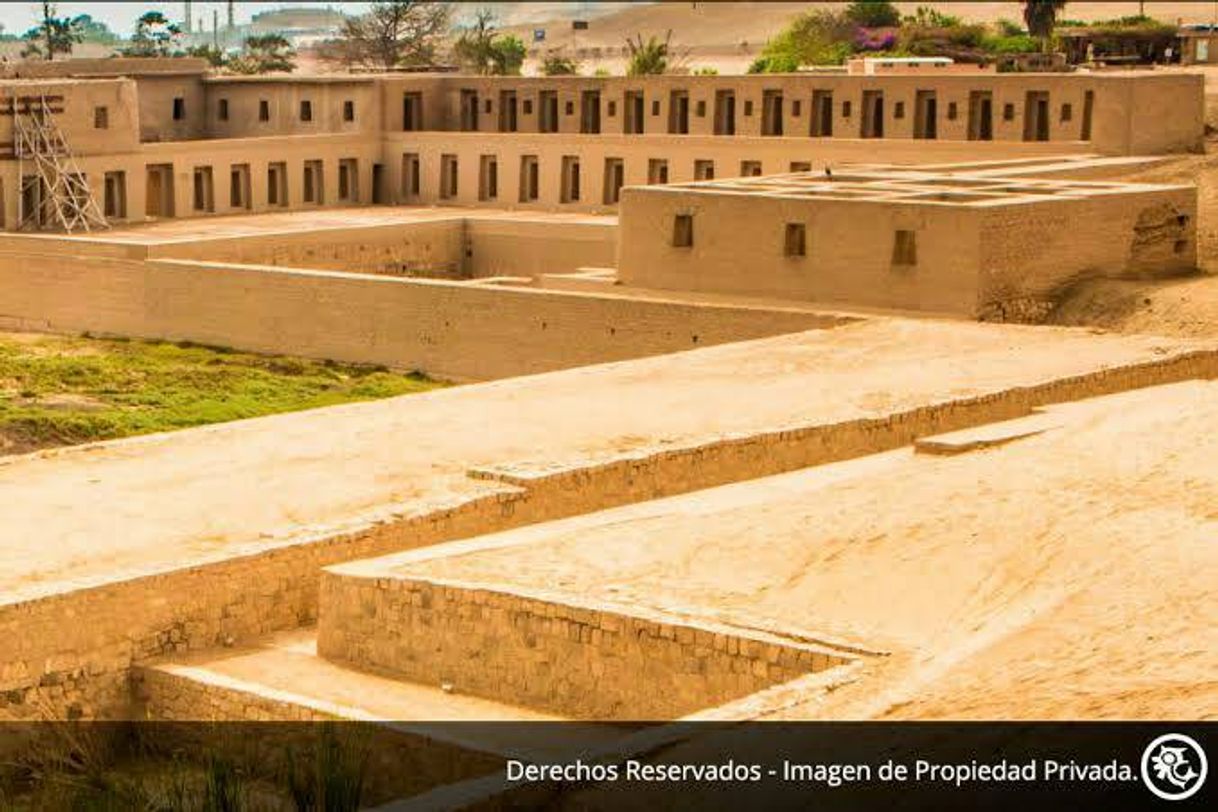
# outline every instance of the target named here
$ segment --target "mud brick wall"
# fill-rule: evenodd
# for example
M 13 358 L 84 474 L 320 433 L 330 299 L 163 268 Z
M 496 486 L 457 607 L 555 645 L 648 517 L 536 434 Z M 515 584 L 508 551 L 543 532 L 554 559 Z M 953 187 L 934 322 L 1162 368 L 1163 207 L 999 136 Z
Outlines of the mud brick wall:
M 182 260 L 138 260 L 75 255 L 53 250 L 67 241 L 24 241 L 0 237 L 0 329 L 92 333 L 199 342 L 256 352 L 279 353 L 421 371 L 449 380 L 486 380 L 660 354 L 722 343 L 832 326 L 850 319 L 791 311 L 688 304 L 507 288 L 486 288 L 436 280 L 415 280 L 234 265 L 211 265 Z
M 131 666 L 163 654 L 215 647 L 314 622 L 318 618 L 319 582 L 325 567 L 627 503 L 795 469 L 898 447 L 923 436 L 1025 415 L 1036 406 L 1194 378 L 1218 378 L 1218 355 L 1200 351 L 967 399 L 941 403 L 884 417 L 826 426 L 799 427 L 621 459 L 594 461 L 556 472 L 487 472 L 483 478 L 502 479 L 502 490 L 420 515 L 402 516 L 389 510 L 236 558 L 186 566 L 169 572 L 129 573 L 120 581 L 59 592 L 12 597 L 0 608 L 0 719 L 33 719 L 47 713 L 56 717 L 125 718 L 131 713 L 128 679 Z
M 365 578 L 326 573 L 322 581 L 318 646 L 321 656 L 390 671 L 424 684 L 451 684 L 454 690 L 585 719 L 632 720 L 676 718 L 814 672 L 846 663 L 848 658 L 828 650 L 766 636 L 745 636 L 723 627 L 697 627 L 530 596 L 407 578 Z
M 1058 200 L 1036 204 L 1034 209 L 1022 211 L 1022 207 L 1002 207 L 986 211 L 981 229 L 982 261 L 977 312 L 985 320 L 1034 323 L 1042 320 L 1071 286 L 1090 277 L 1127 278 L 1167 277 L 1193 272 L 1197 264 L 1197 198 L 1195 188 Z

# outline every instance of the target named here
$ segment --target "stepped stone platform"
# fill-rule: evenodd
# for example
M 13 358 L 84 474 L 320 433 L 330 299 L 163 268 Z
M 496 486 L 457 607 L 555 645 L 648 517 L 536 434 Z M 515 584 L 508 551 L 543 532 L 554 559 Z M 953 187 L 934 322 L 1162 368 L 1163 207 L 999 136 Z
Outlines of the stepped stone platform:
M 12 642 L 0 654 L 0 716 L 28 717 L 43 703 L 85 717 L 125 713 L 129 666 L 165 654 L 242 644 L 265 634 L 316 622 L 321 571 L 326 566 L 899 448 L 920 437 L 1028 415 L 1038 405 L 1218 373 L 1218 351 L 1212 344 L 1054 329 L 882 319 L 846 322 L 827 317 L 825 329 L 668 355 L 467 386 L 396 399 L 298 413 L 0 460 L 0 501 L 6 506 L 0 545 L 0 635 Z
M 649 613 L 795 636 L 821 647 L 857 651 L 857 681 L 813 702 L 796 703 L 778 715 L 796 718 L 1190 718 L 1218 701 L 1218 623 L 1213 615 L 1212 574 L 1218 566 L 1218 474 L 1211 463 L 1218 451 L 1218 382 L 1191 381 L 1046 407 L 1054 428 L 952 456 L 917 454 L 913 447 L 332 568 L 323 581 L 321 649 L 411 670 L 461 656 L 472 627 L 495 633 L 502 646 L 469 666 L 495 668 L 498 657 L 512 657 L 538 674 L 520 637 L 526 628 L 482 612 L 469 594 L 516 596 L 521 602 L 538 591 L 566 595 L 572 605 L 614 605 L 642 617 Z M 460 583 L 468 625 L 437 618 L 437 604 L 413 597 Z M 554 653 L 546 682 L 592 670 L 551 643 L 539 641 L 536 648 Z

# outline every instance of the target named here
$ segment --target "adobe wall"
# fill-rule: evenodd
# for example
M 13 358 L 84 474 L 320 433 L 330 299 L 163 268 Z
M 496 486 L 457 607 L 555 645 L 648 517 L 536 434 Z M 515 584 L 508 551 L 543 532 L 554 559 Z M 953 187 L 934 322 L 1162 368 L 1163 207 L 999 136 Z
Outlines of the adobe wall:
M 55 121 L 67 138 L 75 155 L 106 155 L 133 151 L 138 148 L 137 85 L 131 79 L 47 80 L 0 81 L 0 102 L 7 111 L 10 99 L 46 96 Z M 15 136 L 15 117 L 7 113 L 0 115 L 0 159 L 12 159 Z M 95 111 L 99 107 L 106 107 L 106 128 L 96 128 Z
M 1180 380 L 1218 375 L 1218 359 L 1212 353 L 1195 352 L 896 413 L 885 417 L 781 430 L 638 457 L 628 456 L 596 466 L 544 473 L 521 487 L 505 482 L 506 489 L 406 517 L 390 509 L 354 519 L 346 528 L 267 543 L 243 556 L 194 564 L 163 572 L 127 573 L 114 583 L 77 583 L 71 591 L 11 598 L 0 604 L 0 638 L 11 643 L 0 649 L 0 719 L 37 719 L 45 707 L 62 716 L 122 717 L 130 711 L 129 667 L 166 654 L 237 644 L 256 636 L 312 623 L 318 618 L 319 583 L 323 567 L 596 510 L 896 448 L 919 437 L 1025 415 L 1036 406 Z
M 743 161 L 759 162 L 763 176 L 791 172 L 793 162 L 807 163 L 817 172 L 846 163 L 874 163 L 911 164 L 1045 156 L 1087 151 L 1082 144 L 919 141 L 909 140 L 821 139 L 659 135 L 627 136 L 615 134 L 597 136 L 506 134 L 416 132 L 386 134 L 382 159 L 392 200 L 400 204 L 491 206 L 525 210 L 615 212 L 619 207 L 604 200 L 606 158 L 622 159 L 625 185 L 648 185 L 651 160 L 667 161 L 668 183 L 695 181 L 695 161 L 713 161 L 716 179 L 741 176 Z M 562 200 L 562 161 L 565 156 L 580 158 L 581 199 L 571 204 Z M 498 197 L 488 202 L 480 199 L 480 160 L 483 155 L 497 156 Z M 523 156 L 536 156 L 539 168 L 538 200 L 521 200 L 521 164 Z M 441 197 L 441 156 L 455 155 L 458 163 L 458 194 L 449 198 Z M 403 160 L 407 154 L 420 157 L 419 195 L 411 195 L 404 185 Z
M 206 121 L 206 133 L 209 138 L 238 138 L 337 133 L 366 136 L 379 135 L 382 129 L 382 114 L 375 82 L 371 77 L 335 76 L 301 76 L 288 79 L 281 77 L 224 77 L 210 78 L 204 81 L 206 108 L 198 113 Z M 311 121 L 301 119 L 301 102 L 310 102 Z M 228 118 L 224 121 L 219 114 L 221 100 L 227 101 Z M 348 121 L 344 115 L 344 104 L 351 102 L 353 118 Z M 268 120 L 261 120 L 260 104 L 264 100 L 267 104 Z
M 467 217 L 457 211 L 436 218 L 380 225 L 210 238 L 147 246 L 146 256 L 251 265 L 453 279 L 498 276 L 538 276 L 544 273 L 570 272 L 585 266 L 612 266 L 616 257 L 617 227 L 613 221 L 532 220 Z
M 259 352 L 287 354 L 421 370 L 437 377 L 459 380 L 485 380 L 650 355 L 825 326 L 836 320 L 807 313 L 755 310 L 508 288 L 491 289 L 460 283 L 160 260 L 139 261 L 37 253 L 19 236 L 0 237 L 0 327 L 15 329 L 99 333 L 200 342 Z M 37 250 L 53 249 L 58 243 L 49 240 Z
M 410 276 L 414 275 L 453 278 L 464 277 L 465 223 L 459 217 L 352 228 L 326 228 L 311 230 L 199 239 L 184 242 L 148 245 L 149 257 L 194 260 L 210 263 L 225 263 Z
M 978 211 L 962 206 L 939 206 L 826 199 L 806 200 L 765 196 L 666 192 L 647 188 L 626 189 L 619 221 L 620 235 L 619 279 L 631 287 L 723 293 L 972 315 L 975 308 L 980 260 Z M 915 231 L 917 243 L 917 267 L 893 265 L 893 239 L 897 229 Z M 786 223 L 804 223 L 806 230 L 806 256 L 792 258 L 783 254 Z M 673 221 L 677 214 L 693 215 L 693 247 L 672 246 Z
M 586 720 L 629 720 L 674 719 L 812 673 L 845 664 L 850 659 L 824 649 L 771 636 L 721 626 L 693 624 L 670 617 L 583 602 L 564 596 L 547 597 L 413 577 L 357 577 L 338 570 L 322 574 L 319 606 L 318 651 L 321 656 L 366 668 L 383 669 L 411 681 L 429 685 L 450 684 L 457 691 Z
M 475 278 L 506 275 L 538 277 L 547 273 L 572 272 L 582 267 L 611 267 L 616 264 L 618 235 L 617 222 L 597 222 L 503 219 L 470 217 L 465 219 L 467 247 L 465 262 L 466 273 Z
M 1154 74 L 1146 71 L 1121 75 L 1041 73 L 1008 74 L 859 76 L 779 74 L 735 76 L 566 77 L 484 77 L 452 76 L 382 79 L 387 131 L 401 130 L 401 94 L 406 91 L 424 92 L 424 129 L 460 130 L 460 91 L 473 89 L 479 96 L 479 132 L 497 132 L 500 90 L 517 90 L 519 131 L 539 133 L 537 92 L 550 91 L 557 93 L 559 133 L 579 133 L 581 92 L 599 91 L 601 129 L 604 134 L 623 133 L 625 92 L 643 92 L 645 102 L 644 133 L 667 133 L 671 92 L 685 90 L 690 100 L 689 134 L 712 134 L 715 91 L 729 88 L 736 93 L 736 135 L 761 135 L 763 92 L 780 91 L 784 98 L 784 135 L 810 136 L 812 91 L 832 91 L 835 109 L 832 139 L 860 137 L 863 91 L 882 90 L 886 97 L 885 141 L 913 138 L 915 97 L 918 90 L 934 91 L 938 102 L 938 139 L 967 140 L 969 93 L 976 90 L 993 93 L 995 141 L 1023 141 L 1026 94 L 1031 90 L 1050 94 L 1049 142 L 1061 144 L 1083 140 L 1086 91 L 1095 93 L 1090 146 L 1104 153 L 1195 151 L 1200 148 L 1203 129 L 1203 77 L 1199 74 Z M 1141 116 L 1133 104 L 1153 98 L 1167 116 Z M 1007 104 L 1013 105 L 1012 116 L 1004 115 Z M 950 105 L 956 104 L 956 117 L 950 116 Z M 903 115 L 897 116 L 896 105 L 903 105 Z M 522 109 L 527 98 L 532 111 Z M 847 117 L 843 102 L 851 103 Z M 1061 106 L 1071 106 L 1067 116 Z
M 1066 288 L 1086 278 L 1162 277 L 1193 272 L 1197 266 L 1197 193 L 1195 188 L 1177 188 L 1037 202 L 1034 207 L 1009 206 L 985 210 L 981 225 L 981 258 L 977 313 L 988 320 L 1039 322 L 1055 305 Z

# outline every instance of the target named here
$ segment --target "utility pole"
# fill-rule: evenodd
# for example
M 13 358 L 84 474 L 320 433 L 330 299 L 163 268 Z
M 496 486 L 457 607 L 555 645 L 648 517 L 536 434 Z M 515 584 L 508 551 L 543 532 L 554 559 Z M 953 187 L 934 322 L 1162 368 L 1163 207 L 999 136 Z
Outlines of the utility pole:
M 191 34 L 193 30 L 192 4 L 190 0 L 185 0 L 184 5 L 184 11 L 185 15 L 184 24 L 184 32 L 187 34 Z
M 218 10 L 213 8 L 212 20 L 213 24 L 213 46 L 219 50 L 218 24 L 219 15 Z
M 235 19 L 234 4 L 233 0 L 228 0 L 227 5 L 227 27 L 230 32 L 235 28 Z
M 48 61 L 53 61 L 54 57 L 54 49 L 52 23 L 52 18 L 56 11 L 52 3 L 48 2 L 42 2 L 43 24 L 43 29 L 46 46 L 46 57 Z

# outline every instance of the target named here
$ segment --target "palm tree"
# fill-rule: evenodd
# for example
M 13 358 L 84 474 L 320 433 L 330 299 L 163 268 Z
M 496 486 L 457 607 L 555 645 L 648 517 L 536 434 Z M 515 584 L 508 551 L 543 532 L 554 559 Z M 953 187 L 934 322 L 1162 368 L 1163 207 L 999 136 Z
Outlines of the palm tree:
M 1066 6 L 1066 0 L 1027 0 L 1024 4 L 1023 17 L 1030 34 L 1041 39 L 1043 51 L 1048 52 L 1050 38 L 1052 34 L 1058 13 Z

